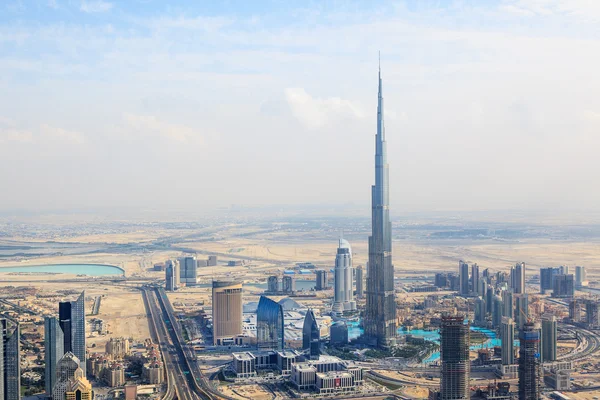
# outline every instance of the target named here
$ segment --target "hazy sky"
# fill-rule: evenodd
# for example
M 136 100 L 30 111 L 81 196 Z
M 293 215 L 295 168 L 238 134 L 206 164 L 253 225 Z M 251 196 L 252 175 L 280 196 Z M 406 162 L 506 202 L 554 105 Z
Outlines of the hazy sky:
M 410 1 L 386 2 L 356 1 L 196 1 L 26 0 L 0 3 L 0 210 L 114 207 L 202 208 L 222 204 L 369 204 L 372 184 L 377 85 L 377 51 L 381 50 L 393 212 L 458 209 L 551 208 L 600 209 L 600 0 Z

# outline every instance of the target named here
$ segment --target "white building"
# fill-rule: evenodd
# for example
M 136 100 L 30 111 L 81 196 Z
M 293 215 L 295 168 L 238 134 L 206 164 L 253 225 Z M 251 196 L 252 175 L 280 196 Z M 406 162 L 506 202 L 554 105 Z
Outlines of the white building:
M 353 288 L 353 279 L 352 256 L 351 247 L 348 241 L 340 238 L 335 262 L 334 277 L 334 295 L 333 312 L 337 314 L 341 314 L 346 311 L 356 311 L 356 302 L 354 301 Z

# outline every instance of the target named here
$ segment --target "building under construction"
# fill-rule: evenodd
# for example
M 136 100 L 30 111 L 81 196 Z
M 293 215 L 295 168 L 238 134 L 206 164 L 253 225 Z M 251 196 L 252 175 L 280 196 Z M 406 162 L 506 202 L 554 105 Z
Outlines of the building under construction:
M 540 358 L 540 326 L 529 321 L 524 324 L 519 336 L 520 343 L 518 372 L 519 382 L 519 400 L 539 400 L 540 396 L 542 364 Z
M 439 400 L 464 400 L 470 398 L 470 388 L 469 384 L 470 376 L 470 362 L 469 358 L 470 342 L 470 337 L 469 333 L 470 327 L 464 316 L 443 316 L 441 321 L 440 338 L 441 374 L 441 382 L 439 396 Z

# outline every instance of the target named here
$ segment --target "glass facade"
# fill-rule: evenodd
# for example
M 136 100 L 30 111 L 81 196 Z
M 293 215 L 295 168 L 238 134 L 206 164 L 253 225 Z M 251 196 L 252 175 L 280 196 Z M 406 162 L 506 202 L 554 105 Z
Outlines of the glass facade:
M 261 296 L 259 302 L 257 310 L 257 344 L 259 349 L 263 349 L 282 350 L 284 347 L 284 318 L 282 305 L 265 296 Z

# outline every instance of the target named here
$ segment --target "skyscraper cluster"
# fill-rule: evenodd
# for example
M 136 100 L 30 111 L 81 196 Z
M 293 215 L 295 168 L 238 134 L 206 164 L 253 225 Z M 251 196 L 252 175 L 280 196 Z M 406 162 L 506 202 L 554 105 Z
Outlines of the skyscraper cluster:
M 46 364 L 45 371 L 45 381 L 46 393 L 57 399 L 63 399 L 77 368 L 81 369 L 85 378 L 86 372 L 85 291 L 75 301 L 59 303 L 59 312 L 58 319 L 53 316 L 45 316 L 45 360 Z

